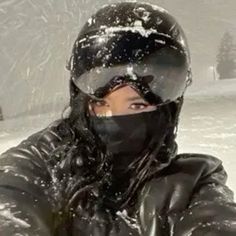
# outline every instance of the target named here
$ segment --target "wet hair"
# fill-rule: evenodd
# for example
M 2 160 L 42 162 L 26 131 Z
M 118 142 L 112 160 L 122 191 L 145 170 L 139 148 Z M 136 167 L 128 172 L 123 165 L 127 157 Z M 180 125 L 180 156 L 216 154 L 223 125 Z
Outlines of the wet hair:
M 100 208 L 108 210 L 111 214 L 106 214 L 106 221 L 110 222 L 118 210 L 126 209 L 129 215 L 135 210 L 135 203 L 139 192 L 147 181 L 148 181 L 170 164 L 171 160 L 176 156 L 177 150 L 177 146 L 175 139 L 177 134 L 178 120 L 180 110 L 183 102 L 183 98 L 162 106 L 162 110 L 171 120 L 171 124 L 166 131 L 166 133 L 159 145 L 155 145 L 155 137 L 150 142 L 151 150 L 144 155 L 140 155 L 132 164 L 134 167 L 129 175 L 130 180 L 121 196 L 117 199 L 113 199 L 107 198 L 112 181 L 112 156 L 107 152 L 104 145 L 96 135 L 92 131 L 89 124 L 88 101 L 88 96 L 79 91 L 76 97 L 70 101 L 70 112 L 66 116 L 62 118 L 58 128 L 62 136 L 62 144 L 52 152 L 49 158 L 53 180 L 51 192 L 55 201 L 55 207 L 61 214 L 55 218 L 54 230 L 59 230 L 63 224 L 68 234 L 72 229 L 73 216 L 82 217 L 84 213 L 92 216 L 96 210 Z M 70 139 L 65 135 L 70 130 Z
M 178 120 L 180 109 L 182 106 L 183 98 L 162 106 L 162 110 L 170 120 L 171 124 L 166 131 L 166 135 L 164 136 L 160 146 L 155 146 L 155 137 L 150 142 L 151 150 L 144 155 L 139 156 L 133 164 L 135 166 L 134 171 L 131 175 L 130 182 L 121 198 L 115 202 L 104 201 L 106 196 L 106 192 L 111 183 L 112 157 L 106 150 L 105 146 L 91 129 L 89 123 L 88 101 L 89 97 L 81 91 L 77 91 L 77 95 L 70 100 L 70 111 L 68 115 L 61 120 L 59 127 L 62 130 L 70 130 L 72 134 L 70 139 L 63 141 L 63 145 L 56 149 L 51 155 L 50 160 L 53 160 L 51 164 L 53 175 L 58 181 L 58 186 L 55 186 L 56 197 L 64 199 L 64 204 L 57 207 L 67 215 L 71 216 L 75 213 L 78 206 L 88 204 L 84 201 L 89 201 L 92 209 L 95 198 L 101 207 L 107 206 L 113 208 L 114 212 L 119 209 L 125 208 L 131 208 L 138 192 L 142 187 L 144 183 L 150 179 L 163 168 L 169 165 L 172 158 L 176 155 L 177 147 L 175 140 L 177 134 Z
M 60 216 L 55 219 L 55 229 L 60 228 L 60 225 L 67 225 L 69 231 L 70 229 L 71 219 L 75 213 L 81 212 L 76 210 L 79 207 L 85 206 L 88 202 L 84 201 L 89 199 L 91 208 L 94 206 L 93 202 L 98 194 L 100 198 L 101 187 L 104 183 L 109 184 L 110 180 L 110 169 L 109 158 L 106 154 L 104 145 L 94 136 L 89 128 L 88 117 L 88 106 L 87 108 L 88 98 L 85 94 L 81 93 L 76 96 L 76 98 L 71 101 L 69 108 L 70 112 L 65 115 L 64 112 L 57 128 L 62 138 L 61 145 L 56 148 L 51 154 L 48 160 L 53 181 L 51 192 L 55 202 L 55 209 L 61 213 Z M 102 197 L 98 200 L 102 202 Z

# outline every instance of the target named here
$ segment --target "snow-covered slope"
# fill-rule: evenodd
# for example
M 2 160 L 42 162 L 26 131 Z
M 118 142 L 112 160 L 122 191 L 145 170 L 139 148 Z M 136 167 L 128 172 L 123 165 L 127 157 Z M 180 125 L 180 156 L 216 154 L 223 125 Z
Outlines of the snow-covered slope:
M 198 88 L 190 88 L 187 94 L 181 115 L 178 136 L 177 140 L 179 145 L 179 152 L 196 152 L 210 154 L 215 156 L 221 159 L 228 173 L 228 184 L 236 193 L 236 184 L 235 180 L 236 176 L 236 129 L 236 79 L 229 79 L 227 80 L 222 80 L 214 81 Z
M 200 98 L 201 96 L 206 97 L 206 96 L 211 97 L 217 97 L 222 96 L 227 97 L 232 96 L 236 96 L 236 78 L 234 79 L 228 79 L 222 80 L 212 81 L 204 85 L 198 86 L 191 88 L 191 86 L 188 92 L 187 90 L 187 96 Z

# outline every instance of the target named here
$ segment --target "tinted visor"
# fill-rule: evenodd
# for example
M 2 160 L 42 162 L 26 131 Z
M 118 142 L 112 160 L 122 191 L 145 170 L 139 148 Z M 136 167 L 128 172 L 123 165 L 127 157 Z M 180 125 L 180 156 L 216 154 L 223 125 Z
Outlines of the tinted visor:
M 84 73 L 78 78 L 74 77 L 72 79 L 76 86 L 85 93 L 91 96 L 102 97 L 110 90 L 119 85 L 124 84 L 130 85 L 138 89 L 144 98 L 150 96 L 150 94 L 155 98 L 155 102 L 157 105 L 167 103 L 175 100 L 183 95 L 187 86 L 191 80 L 190 73 L 184 51 L 182 54 L 178 51 L 175 55 L 172 48 L 171 53 L 158 51 L 158 54 L 154 53 L 147 57 L 143 60 L 136 63 L 130 63 L 121 65 L 117 65 L 109 67 L 96 67 Z

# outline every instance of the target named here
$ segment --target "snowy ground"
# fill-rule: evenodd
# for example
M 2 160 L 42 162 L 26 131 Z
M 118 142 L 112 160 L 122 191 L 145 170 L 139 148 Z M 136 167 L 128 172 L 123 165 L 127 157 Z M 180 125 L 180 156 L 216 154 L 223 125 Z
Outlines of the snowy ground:
M 178 138 L 179 152 L 197 152 L 211 154 L 221 159 L 228 173 L 228 185 L 236 192 L 236 135 L 236 79 L 232 79 L 233 80 L 218 81 L 210 83 L 203 89 L 194 89 L 186 98 L 181 117 Z
M 210 154 L 218 157 L 222 160 L 225 167 L 228 172 L 228 185 L 236 192 L 236 163 L 236 118 L 236 79 L 229 81 L 218 81 L 211 84 L 204 89 L 193 91 L 186 97 L 185 102 L 181 116 L 178 136 L 179 152 L 197 152 Z M 59 114 L 45 114 L 37 116 L 25 117 L 0 122 L 0 153 L 13 146 L 18 144 L 22 140 L 32 133 L 45 127 L 54 120 L 58 118 Z

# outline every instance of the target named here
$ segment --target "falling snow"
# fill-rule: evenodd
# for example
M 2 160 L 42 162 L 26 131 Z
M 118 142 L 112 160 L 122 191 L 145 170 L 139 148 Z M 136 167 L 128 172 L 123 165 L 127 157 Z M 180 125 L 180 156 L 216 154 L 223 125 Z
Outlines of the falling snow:
M 74 1 L 64 0 L 0 0 L 0 72 L 1 76 L 0 83 L 0 106 L 3 111 L 4 121 L 0 121 L 0 153 L 18 144 L 29 135 L 46 127 L 54 120 L 60 118 L 62 111 L 68 104 L 68 81 L 69 75 L 65 67 L 70 54 L 72 45 L 81 27 L 87 19 L 90 25 L 95 23 L 95 19 L 89 18 L 101 5 L 117 1 L 103 0 L 99 1 L 89 0 Z M 235 107 L 236 101 L 236 79 L 225 81 L 215 81 L 215 58 L 220 39 L 226 29 L 235 33 L 235 0 L 228 0 L 227 4 L 222 0 L 207 1 L 185 0 L 174 0 L 154 1 L 148 2 L 159 3 L 173 13 L 186 31 L 190 44 L 192 55 L 194 78 L 193 88 L 187 95 L 181 116 L 177 139 L 179 146 L 179 152 L 197 152 L 211 154 L 221 159 L 228 173 L 228 184 L 236 193 L 236 147 L 236 111 Z M 140 20 L 135 22 L 132 27 L 121 27 L 103 28 L 107 34 L 113 34 L 119 30 L 137 32 L 144 36 L 148 36 L 152 33 L 158 33 L 154 29 L 144 30 L 143 23 L 147 23 L 149 19 L 149 13 L 139 8 L 137 12 L 140 16 Z M 10 220 L 20 227 L 27 228 L 31 227 L 26 220 L 20 219 L 10 211 L 14 206 L 0 204 L 0 216 Z M 126 212 L 117 213 L 135 227 L 132 220 L 128 218 Z M 6 167 L 5 172 L 14 173 L 14 169 Z M 14 174 L 15 178 L 22 178 L 28 181 L 27 177 Z M 162 20 L 158 17 L 155 22 L 161 26 Z M 166 12 L 163 8 L 151 5 L 154 8 Z M 166 33 L 164 37 L 170 37 Z M 165 43 L 159 40 L 160 44 Z M 227 221 L 222 223 L 227 225 Z M 132 74 L 132 70 L 128 71 Z

